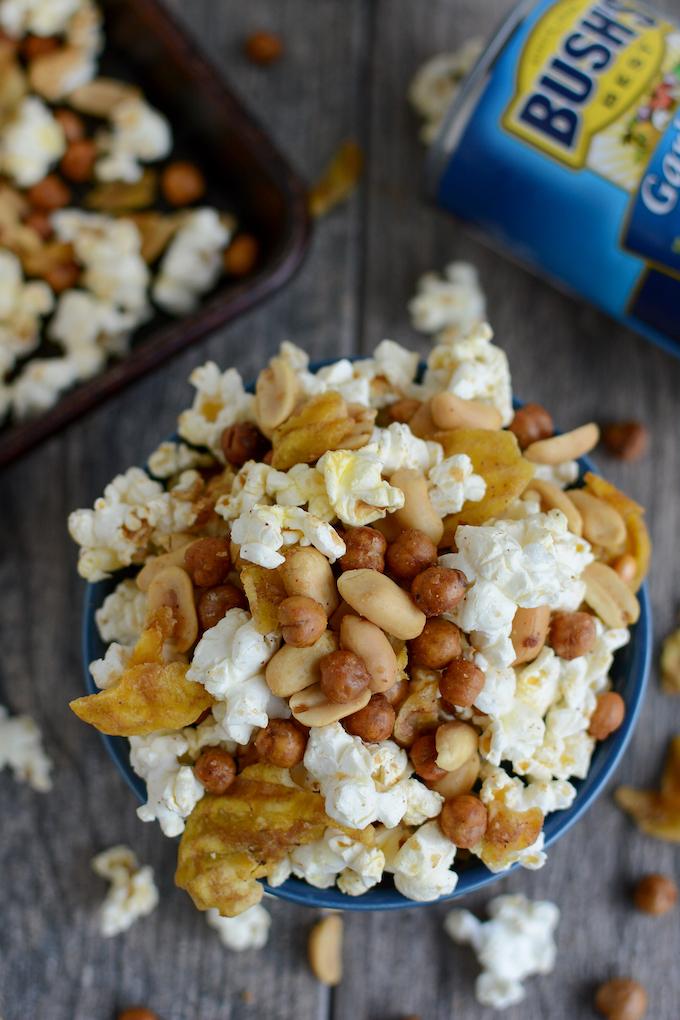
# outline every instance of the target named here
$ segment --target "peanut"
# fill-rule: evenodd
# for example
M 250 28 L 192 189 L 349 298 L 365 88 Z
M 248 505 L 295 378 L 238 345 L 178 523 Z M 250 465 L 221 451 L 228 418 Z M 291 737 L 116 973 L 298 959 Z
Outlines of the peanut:
M 291 645 L 285 645 L 276 652 L 267 665 L 265 673 L 265 679 L 272 693 L 280 697 L 289 697 L 318 683 L 320 679 L 320 662 L 324 657 L 337 649 L 337 641 L 332 631 L 326 631 L 312 646 L 297 648 Z
M 317 979 L 325 985 L 332 986 L 338 985 L 342 978 L 343 919 L 337 914 L 332 914 L 325 917 L 314 925 L 310 934 L 308 946 L 308 954 L 311 969 Z
M 495 407 L 478 401 L 462 399 L 454 394 L 446 391 L 437 394 L 430 399 L 430 411 L 436 427 L 441 430 L 448 430 L 462 427 L 495 430 L 501 429 L 502 424 L 502 418 L 500 413 Z
M 619 693 L 611 691 L 605 691 L 598 696 L 596 706 L 591 718 L 588 733 L 598 741 L 603 741 L 614 732 L 619 729 L 625 719 L 625 703 Z
M 148 559 L 144 566 L 137 575 L 135 580 L 138 588 L 142 591 L 147 591 L 157 574 L 168 566 L 183 566 L 186 549 L 193 540 L 193 536 L 176 536 L 179 540 L 176 547 L 167 553 Z
M 640 605 L 632 591 L 612 568 L 601 562 L 595 562 L 588 565 L 582 575 L 586 585 L 585 602 L 592 608 L 608 627 L 615 628 L 626 627 L 637 622 L 640 614 Z
M 517 410 L 508 429 L 516 436 L 520 448 L 524 449 L 537 441 L 551 437 L 554 433 L 554 426 L 552 416 L 541 404 L 529 403 Z
M 267 438 L 271 438 L 273 431 L 292 414 L 299 395 L 299 387 L 295 373 L 287 360 L 281 357 L 275 357 L 270 360 L 269 366 L 261 371 L 256 382 L 255 415 L 257 423 L 261 431 Z
M 422 631 L 426 621 L 425 615 L 415 607 L 408 595 L 393 581 L 381 573 L 372 570 L 361 569 L 344 572 L 338 580 L 338 589 L 342 597 L 359 615 L 364 617 L 393 636 L 403 640 L 410 640 L 418 636 Z
M 287 554 L 286 562 L 278 569 L 288 596 L 302 595 L 313 599 L 323 607 L 328 617 L 338 608 L 340 601 L 331 567 L 326 557 L 316 549 L 309 547 L 300 547 Z
M 568 497 L 575 506 L 581 515 L 583 527 L 583 535 L 591 544 L 612 550 L 620 547 L 625 541 L 627 532 L 625 523 L 620 513 L 611 505 L 582 489 L 574 489 L 568 491 Z
M 427 480 L 422 473 L 414 469 L 403 468 L 395 471 L 390 480 L 391 484 L 402 491 L 405 499 L 404 506 L 390 515 L 403 530 L 411 529 L 424 532 L 436 546 L 441 541 L 444 530 L 443 521 L 434 509 L 430 500 Z
M 187 651 L 196 641 L 198 634 L 198 620 L 194 600 L 192 582 L 187 572 L 179 566 L 167 566 L 157 574 L 149 586 L 148 593 L 148 614 L 150 618 L 156 610 L 163 606 L 168 606 L 172 609 L 174 625 L 172 641 L 177 651 L 182 652 Z
M 313 645 L 327 629 L 327 618 L 322 606 L 314 600 L 306 596 L 290 596 L 282 601 L 278 607 L 278 621 L 282 631 L 283 638 L 286 644 L 298 647 L 305 647 Z
M 438 727 L 435 736 L 435 741 L 437 753 L 436 762 L 438 766 L 448 772 L 454 772 L 460 768 L 472 757 L 477 753 L 479 739 L 478 734 L 473 726 L 460 720 L 453 720 Z
M 354 653 L 364 662 L 371 678 L 369 685 L 372 692 L 381 693 L 391 688 L 396 682 L 398 675 L 398 668 L 396 655 L 392 646 L 382 630 L 371 621 L 348 614 L 343 617 L 340 627 L 340 646 Z
M 330 701 L 322 690 L 320 684 L 315 684 L 292 695 L 289 701 L 289 706 L 295 719 L 306 727 L 317 727 L 329 725 L 358 712 L 368 704 L 371 698 L 371 693 L 368 687 L 354 700 L 342 703 Z
M 540 496 L 540 504 L 543 511 L 558 509 L 563 512 L 567 520 L 569 531 L 580 537 L 583 533 L 583 521 L 580 513 L 568 494 L 552 483 L 544 480 L 533 478 L 529 484 L 526 491 L 534 491 Z
M 518 608 L 513 619 L 511 634 L 511 640 L 517 657 L 511 665 L 515 666 L 533 661 L 539 654 L 546 642 L 550 620 L 550 608 L 546 606 L 531 608 Z
M 481 760 L 479 754 L 474 754 L 457 770 L 450 772 L 446 772 L 443 778 L 427 785 L 446 798 L 454 797 L 471 791 L 478 779 L 481 767 Z
M 568 460 L 578 459 L 594 449 L 599 440 L 599 427 L 592 422 L 570 431 L 553 437 L 532 442 L 524 451 L 525 458 L 535 463 L 556 465 Z
M 419 409 L 421 406 L 421 402 L 413 398 L 402 398 L 386 408 L 390 420 L 394 422 L 408 423 Z
M 614 570 L 624 582 L 630 586 L 635 580 L 637 573 L 637 563 L 634 556 L 629 552 L 618 557 L 611 565 Z
M 409 427 L 413 434 L 420 438 L 427 438 L 435 434 L 437 430 L 430 408 L 430 403 L 427 401 L 420 405 L 408 422 Z

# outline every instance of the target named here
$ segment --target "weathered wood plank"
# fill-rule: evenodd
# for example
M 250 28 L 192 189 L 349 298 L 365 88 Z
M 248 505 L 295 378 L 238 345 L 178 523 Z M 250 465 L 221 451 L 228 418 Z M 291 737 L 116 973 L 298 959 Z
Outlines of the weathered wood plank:
M 492 29 L 513 0 L 432 0 L 425 5 L 404 0 L 377 3 L 374 16 L 373 63 L 369 94 L 371 121 L 362 350 L 369 351 L 383 336 L 418 342 L 424 351 L 428 342 L 411 331 L 405 307 L 420 274 L 461 257 L 478 265 L 498 341 L 509 353 L 517 395 L 547 404 L 563 428 L 588 420 L 640 418 L 652 428 L 652 454 L 640 464 L 623 465 L 599 455 L 595 459 L 608 476 L 647 505 L 657 552 L 652 583 L 657 641 L 670 629 L 678 609 L 678 584 L 671 554 L 680 523 L 680 456 L 676 416 L 680 364 L 600 314 L 556 292 L 472 239 L 453 219 L 413 197 L 422 180 L 423 152 L 416 139 L 416 122 L 404 99 L 411 75 L 425 58 Z M 636 834 L 605 793 L 595 809 L 552 849 L 543 872 L 517 874 L 462 904 L 479 910 L 496 893 L 512 891 L 556 901 L 562 910 L 556 974 L 527 984 L 527 1002 L 502 1014 L 510 1020 L 567 1020 L 595 1015 L 590 1006 L 594 985 L 616 973 L 634 975 L 649 988 L 651 1016 L 675 1017 L 680 996 L 680 980 L 673 962 L 680 951 L 680 930 L 673 918 L 656 923 L 630 909 L 630 883 L 645 872 L 658 870 L 679 876 L 674 849 Z M 473 985 L 477 968 L 472 952 L 453 945 L 441 930 L 445 906 L 397 915 L 353 915 L 347 919 L 346 977 L 333 998 L 333 1020 L 361 1017 L 393 1020 L 414 1013 L 426 1020 L 491 1016 L 474 1002 Z M 679 729 L 677 704 L 659 692 L 655 668 L 638 732 L 611 788 L 621 781 L 643 783 L 655 781 L 668 737 Z M 677 16 L 680 2 L 663 4 Z

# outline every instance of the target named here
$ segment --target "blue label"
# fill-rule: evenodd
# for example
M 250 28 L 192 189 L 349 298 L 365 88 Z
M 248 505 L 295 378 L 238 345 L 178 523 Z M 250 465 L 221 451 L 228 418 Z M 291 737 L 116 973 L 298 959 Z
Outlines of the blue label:
M 659 264 L 680 273 L 680 113 L 674 119 L 653 154 L 631 209 L 628 226 L 623 239 L 624 246 L 651 263 Z

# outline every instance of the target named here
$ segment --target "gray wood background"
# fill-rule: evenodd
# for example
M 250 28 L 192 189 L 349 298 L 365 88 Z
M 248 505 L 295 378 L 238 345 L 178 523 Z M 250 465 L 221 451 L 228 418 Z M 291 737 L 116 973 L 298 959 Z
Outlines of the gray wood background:
M 476 969 L 471 952 L 454 946 L 441 932 L 445 907 L 346 917 L 345 980 L 333 993 L 317 984 L 305 965 L 306 934 L 314 915 L 301 908 L 272 901 L 273 929 L 268 950 L 238 955 L 226 951 L 172 879 L 176 847 L 154 826 L 137 821 L 133 798 L 115 773 L 97 736 L 68 713 L 67 701 L 82 691 L 79 631 L 83 587 L 75 571 L 76 552 L 64 529 L 68 510 L 90 504 L 113 474 L 143 460 L 189 400 L 188 373 L 209 356 L 250 376 L 282 340 L 290 337 L 319 357 L 369 351 L 384 336 L 426 346 L 409 328 L 405 307 L 420 273 L 459 257 L 473 260 L 480 269 L 498 339 L 510 355 L 517 394 L 546 403 L 564 428 L 593 419 L 642 418 L 652 427 L 652 454 L 638 466 L 601 462 L 612 478 L 647 503 L 657 551 L 652 585 L 657 641 L 672 626 L 680 597 L 674 553 L 680 528 L 678 413 L 680 363 L 597 313 L 555 292 L 470 239 L 455 223 L 421 199 L 422 152 L 404 95 L 414 70 L 431 54 L 492 30 L 511 0 L 194 0 L 173 3 L 300 170 L 313 180 L 343 138 L 356 136 L 367 154 L 366 180 L 351 201 L 320 223 L 302 271 L 283 293 L 49 442 L 2 475 L 0 701 L 39 720 L 56 765 L 54 791 L 42 797 L 0 775 L 0 904 L 0 1013 L 5 1020 L 108 1020 L 124 1005 L 147 1003 L 165 1020 L 322 1020 L 396 1020 L 412 1013 L 426 1020 L 488 1018 L 472 997 Z M 563 911 L 556 972 L 529 984 L 526 1002 L 504 1014 L 510 1020 L 571 1020 L 595 1016 L 590 1005 L 594 985 L 614 974 L 632 974 L 648 986 L 653 1020 L 676 1020 L 680 1013 L 680 927 L 677 916 L 651 920 L 630 909 L 629 888 L 636 876 L 653 869 L 678 874 L 677 851 L 636 834 L 606 796 L 552 851 L 544 871 L 516 875 L 493 888 L 554 899 Z M 96 910 L 105 890 L 88 865 L 94 852 L 118 842 L 128 842 L 155 870 L 163 898 L 157 911 L 121 937 L 106 941 L 97 934 Z M 657 775 L 667 738 L 678 729 L 678 704 L 660 693 L 655 669 L 640 725 L 615 782 L 651 783 Z M 288 47 L 285 60 L 267 71 L 249 66 L 240 54 L 241 37 L 261 25 L 280 31 Z M 487 891 L 465 905 L 481 909 L 491 894 Z M 669 10 L 680 16 L 680 0 L 664 0 Z

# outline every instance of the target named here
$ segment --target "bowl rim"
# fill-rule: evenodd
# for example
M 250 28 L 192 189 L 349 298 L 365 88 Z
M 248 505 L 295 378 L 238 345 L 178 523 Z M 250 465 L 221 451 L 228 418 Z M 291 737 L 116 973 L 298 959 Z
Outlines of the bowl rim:
M 567 809 L 551 813 L 544 823 L 545 849 L 549 848 L 578 822 L 601 794 L 617 768 L 632 737 L 641 709 L 649 677 L 652 647 L 652 616 L 647 581 L 639 589 L 640 615 L 638 622 L 630 628 L 631 638 L 627 647 L 633 654 L 625 675 L 631 688 L 626 701 L 626 713 L 623 725 L 611 737 L 595 747 L 586 779 L 570 779 L 577 791 L 573 804 Z M 289 878 L 281 885 L 273 887 L 263 880 L 265 891 L 275 897 L 308 907 L 356 911 L 412 909 L 448 902 L 479 890 L 516 872 L 522 866 L 516 863 L 503 872 L 493 873 L 479 860 L 458 873 L 458 883 L 451 893 L 431 901 L 416 901 L 406 898 L 391 885 L 380 883 L 360 896 L 352 897 L 334 887 L 319 889 L 298 878 Z M 112 586 L 126 577 L 126 571 L 120 570 L 104 581 L 86 584 L 81 623 L 81 652 L 87 694 L 98 692 L 89 670 L 89 664 L 96 656 L 93 642 L 100 641 L 96 627 L 95 612 Z M 129 745 L 126 738 L 99 733 L 108 754 L 126 783 L 141 803 L 146 802 L 146 783 L 133 772 L 129 760 Z M 579 480 L 585 471 L 596 471 L 588 457 L 579 458 Z M 342 359 L 332 358 L 310 363 L 311 372 Z M 516 399 L 512 402 L 516 408 L 523 404 Z M 363 360 L 360 356 L 345 360 Z

